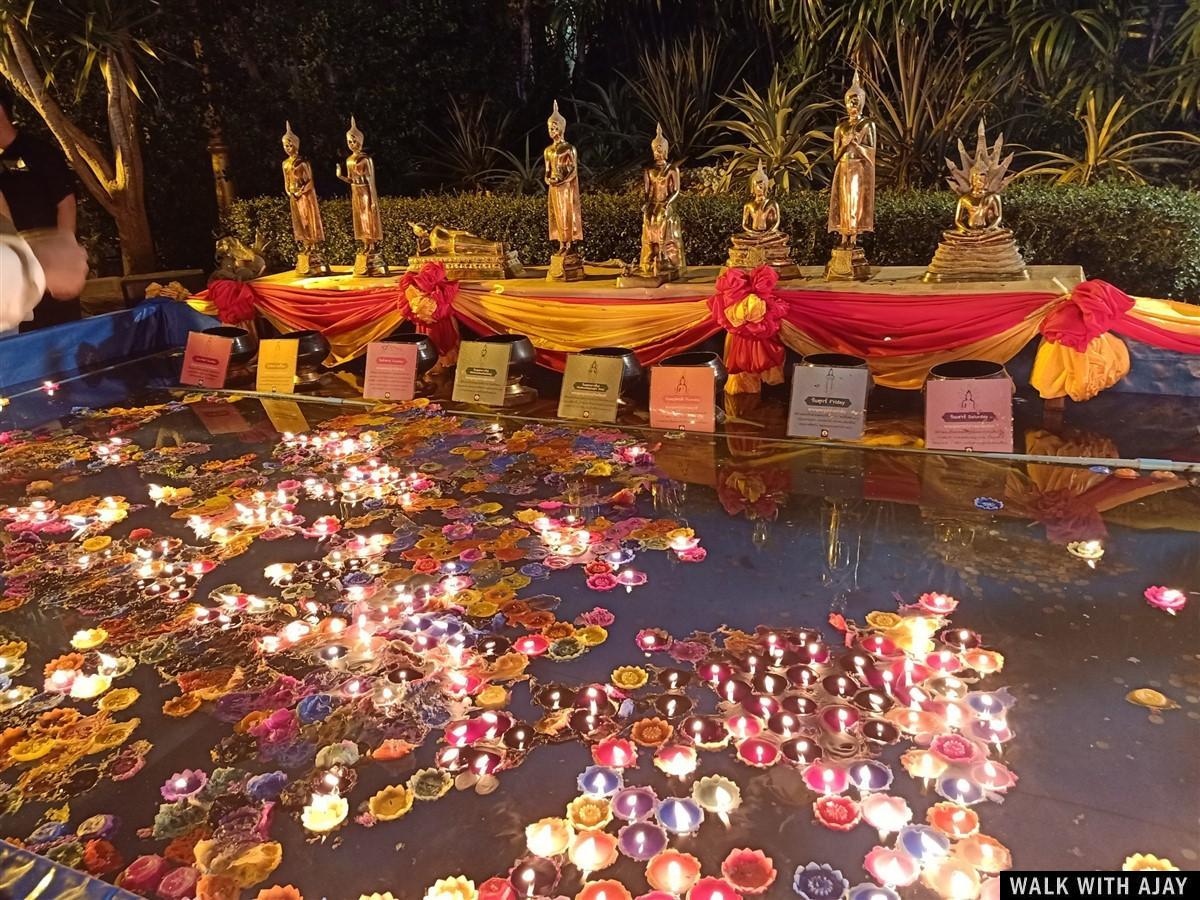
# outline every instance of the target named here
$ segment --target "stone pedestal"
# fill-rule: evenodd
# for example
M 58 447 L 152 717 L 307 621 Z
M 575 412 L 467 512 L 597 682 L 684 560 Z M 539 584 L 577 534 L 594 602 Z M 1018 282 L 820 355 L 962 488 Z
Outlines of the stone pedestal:
M 357 276 L 374 277 L 385 277 L 390 274 L 382 253 L 378 251 L 366 252 L 361 250 L 356 254 L 352 273 Z
M 825 279 L 830 281 L 841 280 L 868 280 L 871 274 L 870 268 L 862 248 L 855 246 L 851 248 L 836 248 L 832 250 L 830 259 L 825 267 L 824 274 Z
M 926 282 L 1010 281 L 1028 279 L 1028 274 L 1025 262 L 1016 245 L 1011 231 L 1005 227 L 991 230 L 974 232 L 952 230 L 944 232 L 934 257 L 923 277 Z
M 549 268 L 546 277 L 548 281 L 576 281 L 583 280 L 585 276 L 584 271 L 583 261 L 579 254 L 572 251 L 565 254 L 557 253 L 551 256 Z

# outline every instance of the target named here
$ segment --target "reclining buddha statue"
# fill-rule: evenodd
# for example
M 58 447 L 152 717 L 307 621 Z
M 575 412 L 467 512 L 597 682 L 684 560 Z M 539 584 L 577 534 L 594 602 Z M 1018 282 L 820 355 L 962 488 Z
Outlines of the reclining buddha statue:
M 968 157 L 961 139 L 958 143 L 961 167 L 947 159 L 950 174 L 947 181 L 958 196 L 953 229 L 943 232 L 943 238 L 923 278 L 926 282 L 993 281 L 1019 280 L 1028 278 L 1025 262 L 1016 245 L 1011 230 L 1002 226 L 1003 210 L 1000 193 L 1014 176 L 1007 173 L 1014 155 L 1001 158 L 1003 135 L 999 136 L 990 149 L 987 144 L 984 123 L 980 120 L 974 158 Z
M 427 228 L 417 223 L 410 222 L 416 241 L 416 254 L 409 258 L 409 271 L 417 271 L 425 262 L 438 261 L 444 264 L 448 277 L 455 279 L 497 279 L 518 277 L 524 272 L 515 251 L 509 251 L 504 242 L 490 241 L 464 230 L 452 229 L 437 225 Z

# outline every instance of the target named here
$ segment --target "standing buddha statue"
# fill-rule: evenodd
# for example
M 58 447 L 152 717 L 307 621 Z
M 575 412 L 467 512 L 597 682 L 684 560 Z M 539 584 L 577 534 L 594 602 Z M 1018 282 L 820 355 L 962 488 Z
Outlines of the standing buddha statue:
M 856 71 L 852 83 L 844 97 L 846 115 L 838 123 L 833 134 L 833 154 L 835 168 L 831 189 L 828 231 L 839 234 L 839 240 L 826 267 L 826 280 L 865 279 L 871 274 L 864 253 L 857 243 L 858 234 L 874 231 L 874 206 L 876 125 L 865 113 L 866 95 Z
M 989 150 L 985 124 L 981 118 L 977 128 L 977 141 L 973 158 L 968 155 L 962 141 L 958 142 L 960 166 L 947 158 L 949 186 L 958 194 L 953 229 L 943 232 L 943 238 L 923 278 L 927 282 L 980 281 L 1005 281 L 1026 279 L 1028 275 L 1025 262 L 1017 247 L 1011 230 L 1003 226 L 1002 190 L 1015 176 L 1007 172 L 1014 154 L 1002 158 L 1003 138 L 1002 133 Z
M 674 205 L 682 187 L 679 167 L 668 162 L 669 144 L 658 124 L 656 135 L 651 142 L 653 164 L 643 170 L 644 202 L 640 258 L 636 267 L 632 267 L 618 279 L 618 286 L 657 286 L 680 277 L 686 266 L 681 222 Z
M 285 191 L 289 202 L 294 237 L 299 247 L 295 268 L 296 273 L 301 276 L 329 274 L 330 269 L 323 257 L 322 246 L 325 238 L 321 214 L 313 180 L 312 168 L 308 160 L 300 156 L 300 140 L 292 130 L 289 121 L 282 139 L 283 148 L 286 154 L 282 167 Z
M 770 180 L 761 161 L 750 179 L 751 200 L 743 206 L 742 231 L 733 235 L 726 265 L 731 268 L 756 268 L 763 265 L 771 265 L 782 279 L 799 276 L 799 269 L 791 257 L 788 235 L 782 230 L 779 204 L 770 197 Z
M 548 188 L 548 206 L 549 238 L 559 244 L 557 253 L 552 255 L 547 279 L 572 281 L 584 278 L 583 261 L 573 245 L 583 239 L 580 193 L 578 177 L 578 157 L 575 148 L 565 140 L 566 121 L 559 111 L 557 101 L 554 100 L 553 111 L 547 123 L 551 143 L 544 152 L 545 182 Z
M 357 127 L 352 115 L 346 138 L 349 154 L 346 160 L 345 173 L 339 163 L 336 170 L 337 178 L 350 185 L 354 236 L 361 246 L 355 258 L 353 273 L 360 276 L 387 276 L 388 270 L 382 251 L 383 230 L 380 216 L 373 161 L 363 150 L 364 135 Z

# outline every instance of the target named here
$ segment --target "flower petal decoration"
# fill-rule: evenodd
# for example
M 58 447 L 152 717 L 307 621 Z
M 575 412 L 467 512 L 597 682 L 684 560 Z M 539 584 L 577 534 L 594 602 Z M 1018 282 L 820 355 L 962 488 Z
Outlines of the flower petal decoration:
M 796 869 L 793 880 L 793 891 L 804 900 L 836 900 L 844 895 L 849 889 L 849 883 L 840 870 L 834 869 L 828 864 L 809 863 Z
M 837 831 L 849 831 L 858 825 L 862 817 L 862 812 L 858 803 L 849 797 L 837 795 L 819 797 L 813 804 L 814 813 L 818 822 L 825 827 Z
M 392 821 L 401 817 L 411 810 L 414 800 L 414 793 L 402 785 L 395 785 L 385 787 L 371 796 L 368 802 L 368 808 L 371 814 L 379 821 Z
M 631 739 L 638 745 L 646 747 L 658 747 L 663 745 L 673 737 L 674 728 L 669 722 L 659 717 L 647 717 L 639 720 L 632 725 L 630 733 Z
M 613 816 L 612 806 L 609 799 L 584 795 L 576 798 L 567 805 L 566 816 L 572 827 L 578 830 L 597 830 L 605 828 L 612 820 Z
M 635 690 L 644 686 L 648 681 L 649 676 L 647 671 L 639 666 L 625 665 L 614 669 L 610 676 L 611 682 L 617 687 L 623 690 Z
M 754 849 L 732 849 L 721 864 L 721 874 L 734 888 L 748 895 L 756 895 L 764 893 L 774 882 L 778 875 L 771 859 L 760 850 Z

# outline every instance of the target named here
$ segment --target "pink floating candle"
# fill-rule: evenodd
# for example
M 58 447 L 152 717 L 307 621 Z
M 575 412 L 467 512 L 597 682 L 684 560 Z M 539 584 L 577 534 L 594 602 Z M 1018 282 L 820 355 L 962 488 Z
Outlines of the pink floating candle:
M 1150 586 L 1144 592 L 1144 597 L 1149 604 L 1174 616 L 1185 607 L 1187 600 L 1186 594 L 1182 590 L 1160 586 Z
M 666 774 L 676 777 L 684 778 L 694 772 L 697 764 L 697 754 L 695 748 L 684 745 L 667 745 L 657 751 L 654 758 L 654 765 Z
M 695 885 L 700 876 L 701 867 L 700 860 L 690 854 L 668 849 L 660 852 L 649 860 L 646 870 L 646 880 L 651 887 L 675 897 L 683 894 Z
M 633 894 L 619 882 L 611 879 L 604 880 L 593 882 L 585 885 L 581 891 L 575 895 L 575 900 L 633 900 Z
M 542 635 L 538 634 L 531 634 L 520 638 L 514 642 L 513 647 L 516 651 L 527 656 L 539 656 L 545 653 L 549 649 L 550 641 Z
M 927 655 L 924 661 L 925 665 L 931 669 L 941 672 L 952 673 L 962 668 L 963 664 L 958 655 L 950 650 L 944 649 Z
M 877 830 L 881 841 L 885 840 L 887 835 L 898 832 L 910 822 L 913 814 L 911 809 L 903 798 L 884 794 L 870 794 L 862 799 L 860 806 L 864 821 Z
M 958 601 L 948 595 L 940 593 L 926 593 L 919 596 L 918 603 L 921 608 L 934 614 L 945 615 L 953 612 L 958 607 Z
M 831 705 L 821 710 L 820 719 L 825 728 L 832 732 L 848 732 L 860 721 L 861 715 L 857 709 L 844 705 Z
M 739 741 L 754 737 L 762 732 L 762 722 L 758 717 L 744 713 L 738 713 L 725 719 L 725 726 L 730 736 Z
M 617 861 L 617 839 L 603 831 L 588 830 L 577 832 L 571 840 L 567 853 L 569 861 L 584 873 L 585 881 L 590 873 L 603 870 Z
M 914 884 L 920 873 L 920 863 L 910 855 L 898 849 L 876 846 L 864 858 L 864 868 L 879 884 L 892 887 L 902 887 Z
M 835 831 L 848 831 L 854 828 L 861 820 L 861 809 L 858 803 L 847 797 L 826 795 L 815 801 L 813 805 L 814 816 L 819 823 L 825 827 Z
M 973 766 L 969 773 L 970 779 L 986 790 L 1002 793 L 1016 784 L 1018 779 L 1014 773 L 1001 763 L 991 761 L 987 761 Z
M 144 855 L 136 858 L 126 867 L 117 880 L 117 884 L 129 891 L 145 895 L 151 894 L 157 887 L 172 866 L 163 857 L 156 855 Z
M 763 768 L 769 767 L 777 761 L 781 754 L 780 747 L 765 738 L 753 737 L 742 741 L 737 746 L 737 753 L 739 760 L 751 766 Z
M 743 900 L 742 896 L 729 882 L 722 878 L 706 877 L 700 879 L 692 889 L 686 894 L 686 900 Z
M 849 783 L 848 773 L 844 769 L 820 763 L 807 766 L 803 771 L 802 776 L 806 784 L 811 790 L 823 794 L 840 794 L 845 791 Z
M 615 768 L 624 768 L 636 766 L 637 760 L 636 748 L 629 740 L 618 738 L 608 738 L 599 742 L 592 747 L 592 753 L 593 759 L 597 765 Z
M 880 657 L 891 657 L 896 655 L 900 652 L 895 642 L 890 639 L 880 635 L 870 635 L 860 639 L 859 646 L 867 652 Z
M 722 877 L 734 888 L 746 895 L 758 895 L 764 893 L 775 881 L 777 873 L 772 861 L 760 849 L 732 849 L 720 866 Z

